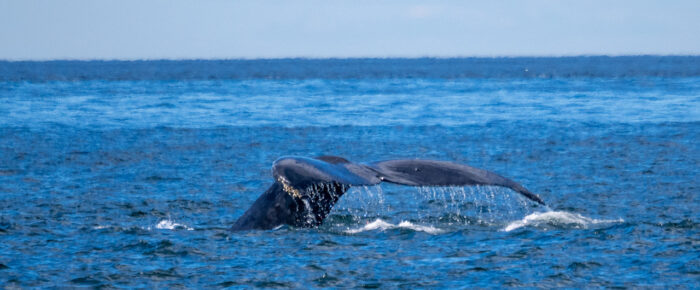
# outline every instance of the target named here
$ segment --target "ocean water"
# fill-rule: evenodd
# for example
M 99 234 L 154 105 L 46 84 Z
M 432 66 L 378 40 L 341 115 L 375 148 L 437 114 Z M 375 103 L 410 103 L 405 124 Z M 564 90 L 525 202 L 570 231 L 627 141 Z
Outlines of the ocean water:
M 256 60 L 195 61 L 106 61 L 0 62 L 0 285 L 7 287 L 294 287 L 548 287 L 700 287 L 700 57 L 639 56 L 547 58 Z M 230 232 L 229 227 L 271 183 L 271 162 L 283 155 L 338 155 L 359 163 L 399 158 L 423 158 L 453 161 L 491 170 L 513 179 L 540 195 L 550 207 L 539 206 L 506 189 L 495 187 L 410 187 L 391 185 L 352 188 L 341 199 L 322 226 L 310 230 L 285 226 L 269 231 Z

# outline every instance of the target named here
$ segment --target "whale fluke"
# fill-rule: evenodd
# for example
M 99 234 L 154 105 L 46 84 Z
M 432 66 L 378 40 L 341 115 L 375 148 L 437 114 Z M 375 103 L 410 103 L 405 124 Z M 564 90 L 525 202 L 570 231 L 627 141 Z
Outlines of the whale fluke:
M 232 230 L 270 229 L 284 224 L 299 227 L 313 227 L 321 224 L 337 201 L 351 186 L 374 185 L 384 182 L 413 186 L 445 186 L 490 185 L 510 188 L 538 204 L 546 205 L 539 197 L 516 182 L 492 172 L 465 165 L 442 161 L 416 159 L 412 160 L 390 160 L 365 164 L 353 163 L 341 157 L 333 156 L 321 156 L 316 158 L 294 157 L 281 157 L 273 163 L 272 172 L 275 181 L 233 225 Z
M 489 171 L 465 165 L 442 161 L 426 160 L 390 160 L 371 164 L 369 166 L 382 175 L 383 180 L 389 182 L 399 184 L 415 186 L 454 186 L 477 185 L 488 185 L 499 186 L 509 188 L 542 205 L 545 205 L 544 201 L 538 196 L 528 190 L 518 183 L 514 181 Z

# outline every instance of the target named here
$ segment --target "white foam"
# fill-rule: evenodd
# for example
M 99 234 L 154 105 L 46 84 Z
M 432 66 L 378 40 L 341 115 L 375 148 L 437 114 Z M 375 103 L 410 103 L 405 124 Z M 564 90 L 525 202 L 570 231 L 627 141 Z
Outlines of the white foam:
M 177 230 L 184 229 L 190 231 L 194 230 L 194 229 L 184 224 L 177 223 L 171 220 L 167 219 L 161 221 L 155 225 L 155 229 L 173 230 Z M 92 228 L 97 230 L 106 229 L 116 229 L 118 230 L 123 228 L 117 226 L 103 225 L 97 225 Z M 139 228 L 150 231 L 154 229 L 151 225 L 146 227 L 137 227 Z
M 185 229 L 189 231 L 193 230 L 194 229 L 183 224 L 177 223 L 171 220 L 162 220 L 156 225 L 156 229 L 165 229 L 169 230 L 180 229 Z
M 590 218 L 579 214 L 562 211 L 549 211 L 545 212 L 538 212 L 525 216 L 522 220 L 514 221 L 507 225 L 503 230 L 506 231 L 510 231 L 527 226 L 535 226 L 548 223 L 553 224 L 579 227 L 584 228 L 588 227 L 589 225 L 607 223 L 624 222 L 623 219 L 612 220 L 596 219 Z
M 344 231 L 347 233 L 353 234 L 362 232 L 367 231 L 378 230 L 385 230 L 397 228 L 405 228 L 410 229 L 416 231 L 420 231 L 425 232 L 431 234 L 436 234 L 441 233 L 444 231 L 435 227 L 427 226 L 417 225 L 407 221 L 402 221 L 397 225 L 389 223 L 381 219 L 376 219 L 375 221 L 371 222 L 360 228 L 356 229 L 351 229 Z

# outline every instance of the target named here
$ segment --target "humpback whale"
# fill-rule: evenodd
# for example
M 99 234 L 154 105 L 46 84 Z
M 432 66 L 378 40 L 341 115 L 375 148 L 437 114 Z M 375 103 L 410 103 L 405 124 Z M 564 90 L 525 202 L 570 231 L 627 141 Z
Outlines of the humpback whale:
M 230 228 L 235 231 L 242 230 L 271 229 L 284 224 L 296 227 L 314 227 L 321 224 L 337 201 L 351 186 L 374 185 L 384 182 L 413 186 L 451 186 L 490 185 L 508 188 L 541 205 L 546 205 L 539 197 L 516 182 L 492 172 L 466 165 L 443 161 L 414 159 L 391 160 L 369 163 L 354 163 L 338 156 L 320 156 L 315 158 L 295 157 L 281 157 L 272 164 L 272 174 L 275 181 Z

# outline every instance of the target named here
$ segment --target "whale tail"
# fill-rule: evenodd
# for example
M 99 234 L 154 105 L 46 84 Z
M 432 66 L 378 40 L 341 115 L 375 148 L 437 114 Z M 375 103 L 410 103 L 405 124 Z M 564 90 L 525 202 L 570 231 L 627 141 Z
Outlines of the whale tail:
M 490 185 L 509 188 L 542 205 L 546 205 L 539 197 L 514 181 L 489 171 L 451 162 L 427 160 L 391 160 L 365 164 L 352 163 L 342 157 L 322 156 L 314 159 L 299 157 L 283 157 L 273 163 L 272 170 L 275 183 L 255 201 L 253 205 L 234 223 L 233 230 L 261 229 L 270 229 L 283 224 L 299 227 L 313 227 L 321 224 L 338 200 L 351 186 L 379 184 L 383 181 L 410 186 L 445 186 Z

